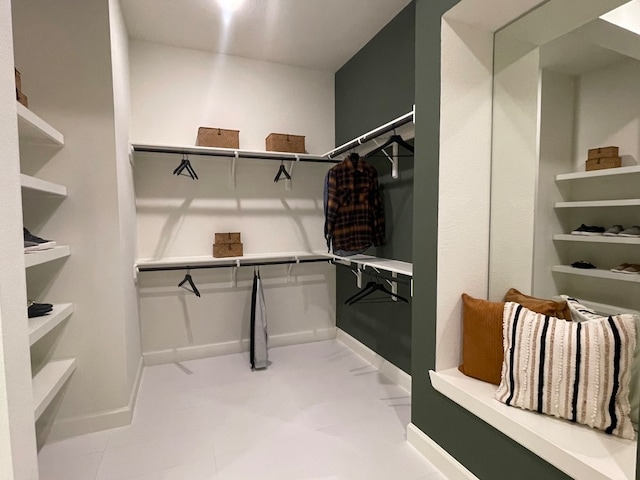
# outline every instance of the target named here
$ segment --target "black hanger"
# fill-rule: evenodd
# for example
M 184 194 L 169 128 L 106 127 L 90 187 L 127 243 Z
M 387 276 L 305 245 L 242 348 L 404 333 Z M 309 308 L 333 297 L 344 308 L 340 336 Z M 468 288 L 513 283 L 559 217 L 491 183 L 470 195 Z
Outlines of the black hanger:
M 201 295 L 193 281 L 188 269 L 188 271 L 184 278 L 178 285 L 178 287 L 181 287 L 188 291 L 195 294 L 197 297 L 201 297 Z M 191 289 L 190 289 L 185 286 L 182 286 L 186 283 L 188 283 Z
M 356 168 L 357 168 L 358 161 L 360 160 L 360 155 L 356 152 L 352 152 L 351 154 L 350 152 L 349 158 L 351 161 L 355 169 Z
M 180 164 L 173 172 L 174 175 L 182 175 L 187 176 L 186 174 L 182 174 L 182 171 L 186 169 L 189 176 L 193 179 L 198 179 L 198 177 L 190 163 L 190 162 L 184 153 L 182 160 Z
M 403 302 L 408 303 L 407 299 L 401 296 L 396 294 L 385 288 L 383 284 L 376 282 L 368 282 L 364 289 L 351 297 L 345 301 L 345 304 L 353 305 L 364 298 L 377 291 L 380 291 Z
M 281 162 L 278 173 L 274 179 L 274 183 L 277 183 L 280 179 L 281 175 L 284 174 L 286 178 L 286 179 L 291 180 L 291 177 L 284 167 L 283 161 L 281 161 Z
M 411 152 L 414 152 L 414 147 L 405 141 L 401 136 L 394 133 L 389 138 L 384 144 L 377 147 L 373 150 L 369 152 L 365 155 L 365 158 L 369 158 L 395 142 Z

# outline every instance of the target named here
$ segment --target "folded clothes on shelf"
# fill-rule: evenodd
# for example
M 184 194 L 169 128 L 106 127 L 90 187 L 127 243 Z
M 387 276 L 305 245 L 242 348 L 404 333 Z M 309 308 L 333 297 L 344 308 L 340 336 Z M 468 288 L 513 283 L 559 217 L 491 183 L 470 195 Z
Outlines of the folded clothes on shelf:
M 27 253 L 49 249 L 56 247 L 56 242 L 51 240 L 47 240 L 40 237 L 34 235 L 29 232 L 29 230 L 23 227 L 24 243 L 24 249 L 25 253 Z

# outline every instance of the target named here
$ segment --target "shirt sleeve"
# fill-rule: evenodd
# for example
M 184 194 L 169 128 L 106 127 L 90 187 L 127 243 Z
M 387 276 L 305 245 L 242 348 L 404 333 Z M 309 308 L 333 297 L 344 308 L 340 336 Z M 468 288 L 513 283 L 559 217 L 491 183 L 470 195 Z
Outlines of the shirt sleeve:
M 372 168 L 372 188 L 371 197 L 373 213 L 373 223 L 372 227 L 373 241 L 373 245 L 377 246 L 385 244 L 386 240 L 385 235 L 385 227 L 384 204 L 383 204 L 379 187 L 378 180 L 377 171 Z
M 337 176 L 333 168 L 327 173 L 325 185 L 326 190 L 325 217 L 325 225 L 324 232 L 328 247 L 330 248 L 331 243 L 338 213 L 339 205 L 339 201 L 337 189 Z

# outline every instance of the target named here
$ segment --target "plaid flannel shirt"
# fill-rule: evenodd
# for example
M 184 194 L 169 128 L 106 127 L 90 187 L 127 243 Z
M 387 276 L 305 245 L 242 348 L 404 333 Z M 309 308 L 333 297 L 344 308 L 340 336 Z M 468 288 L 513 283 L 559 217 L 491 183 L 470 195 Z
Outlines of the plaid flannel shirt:
M 385 222 L 376 169 L 360 158 L 355 168 L 350 158 L 346 157 L 341 163 L 333 167 L 327 174 L 327 202 L 325 212 L 325 235 L 328 245 L 333 244 L 333 251 L 340 250 L 354 252 L 359 252 L 372 245 L 380 245 L 385 243 Z

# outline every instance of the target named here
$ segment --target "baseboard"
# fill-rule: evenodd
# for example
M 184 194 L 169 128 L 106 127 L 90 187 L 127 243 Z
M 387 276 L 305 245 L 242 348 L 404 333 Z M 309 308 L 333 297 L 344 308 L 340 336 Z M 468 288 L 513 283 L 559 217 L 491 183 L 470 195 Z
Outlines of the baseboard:
M 249 350 L 249 339 L 244 339 L 238 341 L 183 347 L 158 351 L 143 352 L 144 364 L 148 366 L 185 361 L 244 352 Z M 319 341 L 328 340 L 336 338 L 336 327 L 269 336 L 269 347 L 279 347 Z
M 409 392 L 411 392 L 411 376 L 396 366 L 344 331 L 338 328 L 336 338 L 337 339 L 380 371 L 380 373 L 389 379 L 393 382 Z
M 421 430 L 412 423 L 407 426 L 407 442 L 411 445 L 434 465 L 438 469 L 439 469 L 446 478 L 452 480 L 478 480 L 478 478 L 474 475 L 445 450 L 436 443 Z
M 47 438 L 47 442 L 57 441 L 76 436 L 119 427 L 129 425 L 131 422 L 140 385 L 144 366 L 143 358 L 141 357 L 139 361 L 135 379 L 131 389 L 127 406 L 121 408 L 95 413 L 66 418 L 56 421 L 53 425 Z

